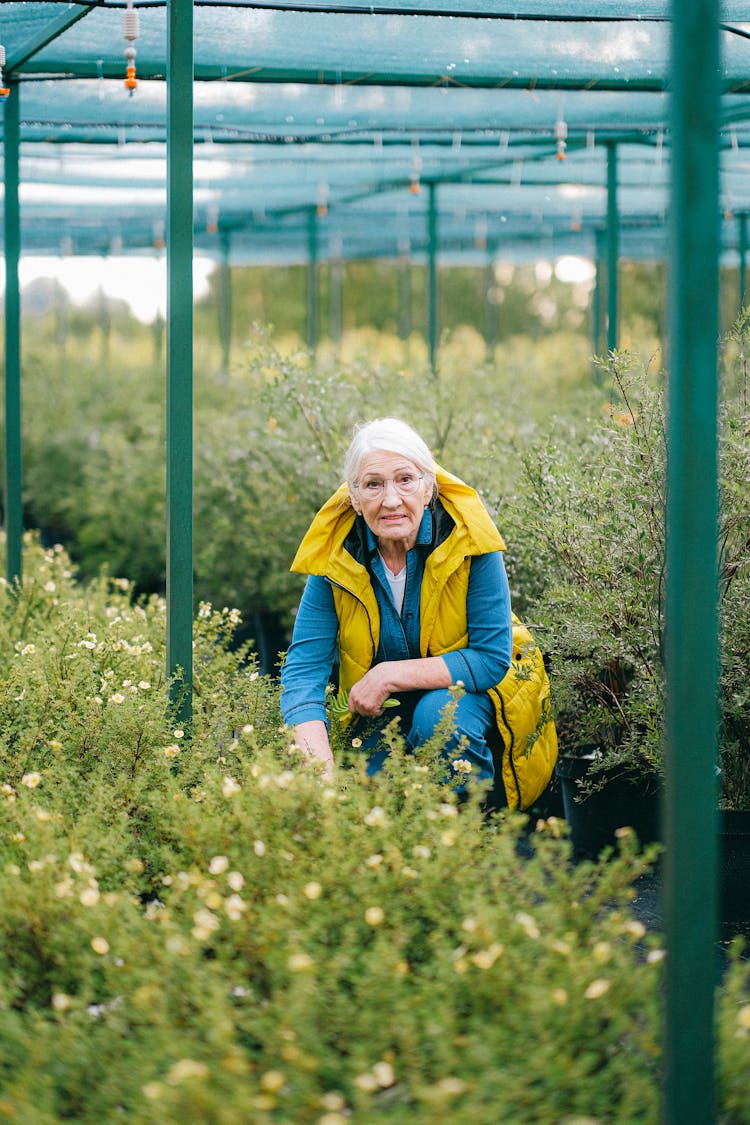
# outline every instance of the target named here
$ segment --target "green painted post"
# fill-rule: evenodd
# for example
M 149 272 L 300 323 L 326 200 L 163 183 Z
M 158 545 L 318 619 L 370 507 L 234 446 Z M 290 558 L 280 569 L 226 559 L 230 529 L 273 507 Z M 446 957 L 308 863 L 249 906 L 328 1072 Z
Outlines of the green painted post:
M 437 189 L 435 182 L 428 182 L 428 340 L 429 362 L 432 375 L 437 376 L 438 307 L 437 245 L 438 241 L 436 193 Z
M 607 145 L 607 348 L 611 352 L 617 349 L 619 336 L 618 315 L 618 270 L 619 248 L 619 227 L 617 149 L 617 145 L 610 141 Z
M 316 208 L 310 208 L 308 212 L 308 258 L 307 281 L 307 343 L 311 353 L 316 350 L 319 340 L 319 322 L 318 253 L 318 221 Z
M 231 357 L 232 316 L 232 285 L 230 261 L 231 251 L 231 232 L 223 228 L 220 235 L 221 257 L 218 283 L 218 310 L 219 330 L 222 360 L 222 371 L 225 375 L 229 372 Z
M 738 267 L 738 314 L 741 314 L 745 305 L 746 281 L 747 248 L 747 224 L 748 216 L 746 212 L 739 213 L 738 220 L 739 227 L 738 236 L 739 266 Z
M 193 544 L 193 296 L 192 273 L 193 239 L 193 5 L 182 0 L 168 0 L 167 117 L 167 536 L 167 674 L 173 682 L 171 697 L 181 723 L 189 723 L 192 712 Z
M 485 270 L 484 289 L 484 307 L 485 341 L 489 354 L 492 354 L 497 343 L 498 333 L 498 305 L 495 299 L 496 283 L 494 268 L 494 264 L 496 253 L 496 247 L 490 246 Z
M 602 275 L 603 269 L 602 264 L 604 256 L 604 234 L 603 230 L 597 230 L 595 238 L 595 272 L 594 287 L 592 297 L 592 342 L 594 355 L 599 355 L 602 336 Z
M 664 912 L 667 946 L 665 989 L 665 1120 L 668 1125 L 714 1125 L 714 996 L 717 948 L 717 809 L 716 774 L 718 650 L 717 589 L 717 480 L 718 188 L 719 75 L 718 0 L 673 0 L 672 113 L 673 161 L 671 197 L 670 358 L 668 443 L 667 564 L 665 651 L 667 686 L 665 742 L 666 746 Z
M 20 86 L 11 80 L 10 94 L 5 103 L 4 116 L 4 171 L 5 317 L 5 489 L 6 572 L 8 583 L 20 582 L 22 576 L 22 490 L 20 338 L 21 334 L 19 264 L 21 245 L 19 191 L 20 119 Z
M 400 340 L 407 340 L 412 333 L 412 299 L 411 284 L 412 286 L 410 247 L 408 240 L 404 239 L 400 243 L 399 249 L 397 289 L 398 308 L 397 315 L 399 336 Z

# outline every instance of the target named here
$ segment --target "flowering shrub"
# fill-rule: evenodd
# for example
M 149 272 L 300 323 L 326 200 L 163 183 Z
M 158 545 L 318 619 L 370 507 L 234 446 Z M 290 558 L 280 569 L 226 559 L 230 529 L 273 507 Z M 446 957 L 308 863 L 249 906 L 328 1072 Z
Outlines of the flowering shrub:
M 392 728 L 387 769 L 368 778 L 354 749 L 333 781 L 303 761 L 279 719 L 277 687 L 231 639 L 238 614 L 202 605 L 195 621 L 196 714 L 190 731 L 170 719 L 163 673 L 164 606 L 158 598 L 135 604 L 127 583 L 112 580 L 77 586 L 65 553 L 26 543 L 26 578 L 21 590 L 0 589 L 0 806 L 0 1112 L 10 1120 L 45 1122 L 270 1123 L 420 1122 L 657 1121 L 659 1117 L 661 946 L 630 910 L 633 882 L 649 863 L 626 833 L 611 862 L 572 864 L 563 825 L 552 818 L 530 832 L 523 816 L 483 820 L 479 791 L 463 803 L 443 781 L 437 742 L 414 758 Z M 732 956 L 720 995 L 722 1121 L 750 1122 L 748 964 Z
M 656 783 L 662 766 L 661 727 L 664 705 L 665 492 L 666 432 L 664 396 L 638 358 L 621 353 L 611 356 L 604 370 L 613 400 L 599 420 L 582 433 L 574 430 L 530 442 L 522 454 L 524 476 L 514 504 L 506 506 L 503 529 L 511 545 L 509 561 L 513 585 L 551 662 L 552 693 L 562 749 L 570 753 L 599 755 L 588 780 L 601 781 L 602 771 L 631 769 L 642 779 Z M 719 556 L 721 632 L 721 782 L 723 803 L 729 808 L 750 808 L 750 731 L 747 678 L 750 611 L 750 436 L 745 395 L 723 397 L 720 419 L 721 434 Z

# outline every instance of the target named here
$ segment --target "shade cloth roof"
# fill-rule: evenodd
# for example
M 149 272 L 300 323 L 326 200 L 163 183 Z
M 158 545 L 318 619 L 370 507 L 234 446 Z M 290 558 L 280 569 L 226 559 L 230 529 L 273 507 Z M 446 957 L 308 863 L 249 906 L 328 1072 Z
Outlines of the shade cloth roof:
M 622 255 L 659 256 L 664 252 L 669 170 L 669 3 L 604 0 L 465 0 L 382 0 L 378 3 L 312 0 L 198 2 L 194 6 L 196 248 L 245 261 L 303 261 L 308 252 L 310 214 L 318 215 L 321 256 L 419 256 L 426 247 L 430 184 L 434 184 L 440 253 L 468 259 L 592 251 L 607 220 L 610 146 L 617 145 L 617 200 Z M 165 2 L 135 1 L 139 22 L 136 50 L 138 87 L 132 97 L 125 88 L 124 2 L 27 2 L 0 5 L 0 42 L 20 100 L 23 251 L 94 253 L 149 250 L 164 239 L 167 11 Z M 722 200 L 724 248 L 733 249 L 738 238 L 733 216 L 750 210 L 750 24 L 745 3 L 722 4 Z

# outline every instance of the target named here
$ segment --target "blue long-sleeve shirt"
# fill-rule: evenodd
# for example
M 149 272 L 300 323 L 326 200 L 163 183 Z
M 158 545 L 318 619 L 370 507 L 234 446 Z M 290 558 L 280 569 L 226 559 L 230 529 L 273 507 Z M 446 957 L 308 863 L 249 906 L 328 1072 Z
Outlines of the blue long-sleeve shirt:
M 502 551 L 472 557 L 467 594 L 468 643 L 465 648 L 443 654 L 453 682 L 462 681 L 468 692 L 482 692 L 500 682 L 510 666 L 512 638 L 510 596 Z M 297 614 L 292 640 L 281 674 L 282 686 L 281 709 L 285 724 L 292 725 L 315 719 L 326 721 L 325 694 L 337 653 L 338 624 L 331 587 L 326 577 L 311 575 L 307 581 Z M 395 608 L 375 539 L 368 527 L 367 540 L 370 550 L 369 567 L 381 617 L 380 639 L 375 662 L 419 657 L 419 606 L 426 551 L 432 541 L 432 514 L 426 508 L 415 545 L 407 554 L 406 586 L 401 614 Z

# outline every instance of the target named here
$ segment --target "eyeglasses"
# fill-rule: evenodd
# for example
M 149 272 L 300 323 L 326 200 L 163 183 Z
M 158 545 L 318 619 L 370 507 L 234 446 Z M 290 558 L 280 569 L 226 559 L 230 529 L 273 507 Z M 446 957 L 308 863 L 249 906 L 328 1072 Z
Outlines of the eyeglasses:
M 408 472 L 404 472 L 388 480 L 378 477 L 366 477 L 361 481 L 354 484 L 361 497 L 367 500 L 378 500 L 385 494 L 388 484 L 392 483 L 397 493 L 402 496 L 408 496 L 416 493 L 424 479 L 423 475 Z

